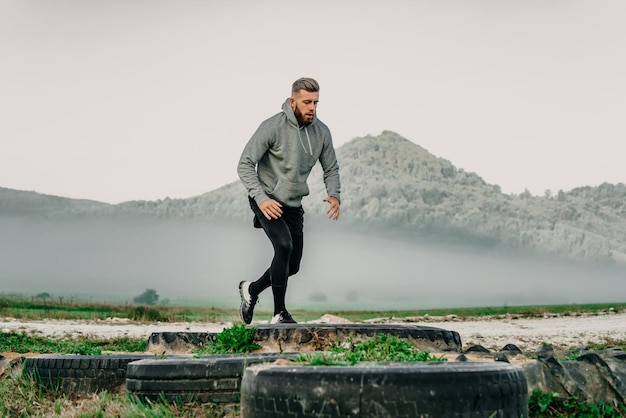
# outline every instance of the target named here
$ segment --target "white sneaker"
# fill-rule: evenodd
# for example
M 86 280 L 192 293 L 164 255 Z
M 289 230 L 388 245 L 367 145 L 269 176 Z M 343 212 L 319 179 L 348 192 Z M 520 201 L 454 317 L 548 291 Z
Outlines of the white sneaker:
M 240 314 L 242 321 L 247 324 L 250 324 L 252 320 L 255 305 L 258 301 L 258 297 L 253 297 L 250 292 L 249 289 L 251 282 L 241 281 L 239 285 L 239 290 L 241 299 Z
M 282 311 L 277 314 L 271 319 L 270 324 L 280 324 L 293 323 L 297 323 L 292 317 L 285 309 L 284 311 Z

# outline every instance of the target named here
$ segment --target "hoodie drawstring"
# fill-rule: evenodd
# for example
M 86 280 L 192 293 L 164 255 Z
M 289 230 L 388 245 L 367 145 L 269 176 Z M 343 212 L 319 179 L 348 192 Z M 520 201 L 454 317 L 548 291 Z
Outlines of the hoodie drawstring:
M 308 132 L 305 125 L 304 129 L 307 139 L 309 147 L 309 150 L 307 150 L 301 137 L 299 128 L 296 128 L 298 132 L 298 136 L 301 144 L 303 148 L 303 150 L 313 156 L 312 149 L 310 138 Z

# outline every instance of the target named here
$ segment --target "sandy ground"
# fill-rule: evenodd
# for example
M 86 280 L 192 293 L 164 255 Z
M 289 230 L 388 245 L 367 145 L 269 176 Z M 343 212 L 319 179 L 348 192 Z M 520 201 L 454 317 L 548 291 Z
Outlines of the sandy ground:
M 515 344 L 523 351 L 537 351 L 545 344 L 552 344 L 555 349 L 568 349 L 580 347 L 590 343 L 606 343 L 610 346 L 612 342 L 626 341 L 626 312 L 609 312 L 590 315 L 571 315 L 559 316 L 547 314 L 540 318 L 518 318 L 511 316 L 470 318 L 442 317 L 417 317 L 400 320 L 385 318 L 367 321 L 369 323 L 408 324 L 441 328 L 459 333 L 464 349 L 479 344 L 491 350 L 498 350 L 507 344 Z M 231 327 L 233 323 L 168 323 L 138 324 L 125 319 L 116 318 L 94 321 L 44 320 L 38 321 L 27 321 L 10 318 L 0 318 L 0 331 L 5 332 L 13 331 L 53 338 L 76 336 L 83 336 L 101 339 L 124 336 L 135 338 L 147 338 L 154 332 L 219 332 L 226 327 Z M 346 323 L 345 319 L 325 315 L 312 323 Z
M 615 313 L 609 312 L 604 314 L 559 316 L 549 315 L 538 318 L 517 318 L 510 316 L 495 318 L 471 318 L 466 320 L 450 318 L 446 321 L 434 320 L 421 321 L 420 324 L 456 331 L 460 334 L 462 343 L 464 348 L 479 344 L 492 350 L 499 350 L 507 344 L 515 344 L 523 351 L 537 351 L 545 344 L 550 344 L 556 349 L 566 350 L 581 347 L 590 343 L 606 344 L 610 346 L 614 343 L 626 341 L 626 312 Z

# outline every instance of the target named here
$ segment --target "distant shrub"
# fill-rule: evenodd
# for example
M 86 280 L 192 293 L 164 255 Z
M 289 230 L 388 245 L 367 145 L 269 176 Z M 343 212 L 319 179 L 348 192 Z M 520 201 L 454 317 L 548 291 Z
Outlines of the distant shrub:
M 142 294 L 135 297 L 134 297 L 133 301 L 136 303 L 140 303 L 150 305 L 154 305 L 158 302 L 159 296 L 156 291 L 155 289 L 146 289 Z

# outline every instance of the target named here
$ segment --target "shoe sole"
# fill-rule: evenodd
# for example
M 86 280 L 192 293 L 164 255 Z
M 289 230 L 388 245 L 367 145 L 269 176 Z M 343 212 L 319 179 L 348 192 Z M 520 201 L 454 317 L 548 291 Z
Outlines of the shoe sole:
M 241 281 L 239 285 L 239 290 L 241 301 L 239 313 L 240 315 L 240 319 L 246 324 L 250 324 L 251 320 L 250 322 L 246 322 L 243 315 L 243 309 L 245 301 L 245 299 L 243 293 L 243 287 L 244 281 Z

